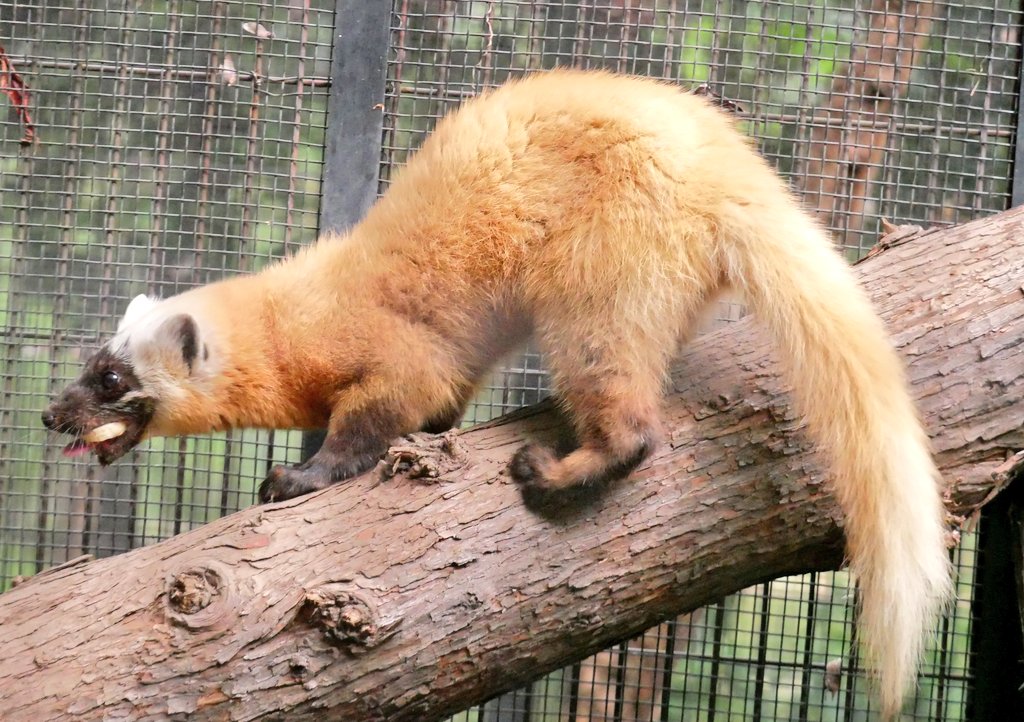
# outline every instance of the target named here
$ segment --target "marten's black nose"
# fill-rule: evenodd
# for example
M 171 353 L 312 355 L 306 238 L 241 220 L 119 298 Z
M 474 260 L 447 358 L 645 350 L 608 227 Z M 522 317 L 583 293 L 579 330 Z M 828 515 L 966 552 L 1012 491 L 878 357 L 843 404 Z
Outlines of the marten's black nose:
M 44 410 L 41 417 L 43 425 L 47 428 L 52 430 L 56 423 L 56 418 L 54 413 L 49 410 Z

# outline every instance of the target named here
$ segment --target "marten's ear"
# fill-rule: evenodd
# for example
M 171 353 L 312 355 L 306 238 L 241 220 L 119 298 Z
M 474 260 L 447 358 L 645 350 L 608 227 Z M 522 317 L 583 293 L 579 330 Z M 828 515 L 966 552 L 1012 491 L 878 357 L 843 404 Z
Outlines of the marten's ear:
M 182 313 L 171 317 L 162 322 L 155 332 L 154 341 L 164 354 L 168 367 L 173 360 L 183 363 L 191 374 L 199 354 L 200 344 L 198 324 L 191 315 Z
M 129 304 L 125 312 L 124 316 L 119 323 L 118 328 L 119 331 L 137 320 L 153 307 L 157 303 L 157 299 L 152 298 L 145 295 L 137 295 Z

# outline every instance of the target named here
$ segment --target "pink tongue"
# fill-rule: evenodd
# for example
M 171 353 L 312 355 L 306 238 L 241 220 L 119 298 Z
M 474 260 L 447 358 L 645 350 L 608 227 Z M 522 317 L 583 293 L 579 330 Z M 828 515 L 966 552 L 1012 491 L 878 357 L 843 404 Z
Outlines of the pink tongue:
M 65 447 L 62 452 L 64 456 L 71 458 L 83 455 L 89 452 L 90 448 L 89 444 L 81 440 L 76 440 Z

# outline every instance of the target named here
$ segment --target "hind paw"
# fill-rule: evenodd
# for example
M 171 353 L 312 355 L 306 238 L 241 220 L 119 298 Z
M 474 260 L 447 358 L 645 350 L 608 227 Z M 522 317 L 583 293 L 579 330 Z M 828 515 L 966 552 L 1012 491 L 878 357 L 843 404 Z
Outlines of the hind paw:
M 515 482 L 525 488 L 540 490 L 549 490 L 553 488 L 552 479 L 552 472 L 557 462 L 553 453 L 547 448 L 537 444 L 528 444 L 519 448 L 512 457 L 508 468 L 511 476 Z

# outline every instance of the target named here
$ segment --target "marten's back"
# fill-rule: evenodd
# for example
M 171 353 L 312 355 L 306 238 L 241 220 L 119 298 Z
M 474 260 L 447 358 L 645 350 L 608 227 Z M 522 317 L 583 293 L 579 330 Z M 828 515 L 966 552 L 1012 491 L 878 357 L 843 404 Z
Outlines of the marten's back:
M 544 292 L 554 279 L 605 297 L 623 294 L 651 299 L 651 280 L 670 296 L 687 295 L 687 278 L 705 286 L 718 271 L 709 265 L 717 222 L 724 204 L 771 205 L 790 202 L 784 188 L 725 113 L 679 88 L 651 80 L 591 72 L 563 70 L 532 75 L 471 100 L 441 121 L 358 229 L 364 272 L 395 265 L 397 259 L 412 258 L 417 276 L 449 290 L 451 303 L 459 303 L 465 289 L 467 304 L 483 288 L 500 295 L 508 290 Z M 541 302 L 534 293 L 525 303 Z M 660 281 L 667 276 L 671 290 Z

